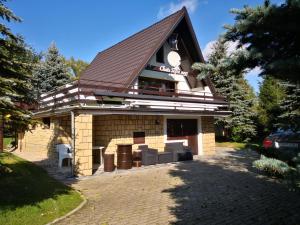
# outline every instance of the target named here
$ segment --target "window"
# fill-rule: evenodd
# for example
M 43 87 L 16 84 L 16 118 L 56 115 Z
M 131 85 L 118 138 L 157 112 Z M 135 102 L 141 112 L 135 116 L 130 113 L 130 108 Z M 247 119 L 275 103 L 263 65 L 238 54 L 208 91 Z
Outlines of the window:
M 159 63 L 164 63 L 164 50 L 163 45 L 158 51 L 156 54 L 156 61 Z
M 195 119 L 167 119 L 167 137 L 169 140 L 173 139 L 184 138 L 184 137 L 197 135 L 197 120 Z
M 145 132 L 133 132 L 133 143 L 136 144 L 144 144 L 145 142 Z
M 139 80 L 139 89 L 147 90 L 150 91 L 167 92 L 175 92 L 175 82 L 163 80 L 148 78 L 140 77 Z
M 50 117 L 46 117 L 42 119 L 43 125 L 44 123 L 44 128 L 50 128 Z

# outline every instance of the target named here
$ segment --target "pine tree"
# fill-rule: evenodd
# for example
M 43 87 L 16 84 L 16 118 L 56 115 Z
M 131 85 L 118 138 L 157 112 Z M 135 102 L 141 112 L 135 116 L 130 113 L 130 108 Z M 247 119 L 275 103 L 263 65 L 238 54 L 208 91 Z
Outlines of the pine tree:
M 286 129 L 291 129 L 296 131 L 300 131 L 300 83 L 296 83 L 296 84 L 288 82 L 282 82 L 282 85 L 285 87 L 286 97 L 282 102 L 280 107 L 282 111 L 282 113 L 280 116 L 279 126 Z
M 299 27 L 300 15 L 300 0 L 286 0 L 286 2 L 280 5 L 270 4 L 270 1 L 266 0 L 264 5 L 252 8 L 246 5 L 243 9 L 234 9 L 230 11 L 235 15 L 235 22 L 232 26 L 228 25 L 224 28 L 228 29 L 225 35 L 225 39 L 228 41 L 238 42 L 240 47 L 244 47 L 244 54 L 240 54 L 235 61 L 237 61 L 236 65 L 241 68 L 249 68 L 260 67 L 262 71 L 261 75 L 271 76 L 275 78 L 295 82 L 300 80 L 300 66 L 299 62 L 300 50 L 300 31 Z
M 229 104 L 229 109 L 233 113 L 229 116 L 216 119 L 216 124 L 218 127 L 222 127 L 228 130 L 229 136 L 235 141 L 246 141 L 255 136 L 256 132 L 253 118 L 255 117 L 253 106 L 254 102 L 251 96 L 255 95 L 250 93 L 252 90 L 244 78 L 242 73 L 237 73 L 231 67 L 230 61 L 227 55 L 227 44 L 223 40 L 219 39 L 214 45 L 212 54 L 208 57 L 208 63 L 195 63 L 192 68 L 199 71 L 198 79 L 201 79 L 209 74 L 215 86 L 217 92 L 228 100 Z
M 270 76 L 266 76 L 261 85 L 260 84 L 260 89 L 258 99 L 259 103 L 258 110 L 258 117 L 260 125 L 264 128 L 264 133 L 269 133 L 273 131 L 277 128 L 277 124 L 279 123 L 279 117 L 282 112 L 281 105 L 283 101 L 284 99 L 285 101 L 285 89 L 281 83 L 277 80 L 273 78 Z
M 3 126 L 4 122 L 10 122 L 14 124 L 14 127 L 23 128 L 27 126 L 30 121 L 30 112 L 19 106 L 26 105 L 33 103 L 30 93 L 31 93 L 31 75 L 33 59 L 34 57 L 32 51 L 26 45 L 22 37 L 14 35 L 8 27 L 3 22 L 0 25 L 0 102 L 0 153 L 3 149 L 3 144 L 2 140 L 3 134 Z M 0 0 L 0 17 L 6 22 L 21 22 L 21 19 L 5 6 L 3 0 Z
M 35 94 L 37 97 L 42 93 L 54 90 L 56 88 L 68 83 L 72 80 L 68 72 L 68 68 L 62 55 L 60 55 L 58 49 L 53 42 L 48 49 L 47 53 L 45 55 L 45 59 L 40 61 L 36 66 L 34 73 L 34 80 Z

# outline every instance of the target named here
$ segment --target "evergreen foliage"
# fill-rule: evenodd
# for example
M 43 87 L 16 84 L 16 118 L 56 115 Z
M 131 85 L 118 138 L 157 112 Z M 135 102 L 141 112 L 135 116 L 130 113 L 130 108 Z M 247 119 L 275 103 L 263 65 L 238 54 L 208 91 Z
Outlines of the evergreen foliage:
M 242 9 L 234 9 L 230 11 L 236 15 L 234 25 L 230 26 L 226 25 L 227 31 L 224 37 L 226 41 L 238 41 L 240 47 L 243 47 L 243 51 L 235 59 L 237 69 L 246 68 L 253 68 L 257 66 L 261 68 L 262 74 L 284 80 L 289 80 L 294 83 L 300 80 L 300 31 L 299 27 L 300 15 L 300 0 L 286 0 L 286 2 L 280 5 L 270 4 L 269 0 L 266 0 L 264 5 L 255 7 L 253 8 L 246 6 Z
M 5 0 L 0 0 L 0 16 L 3 21 L 0 25 L 0 102 L 0 124 L 4 120 L 13 124 L 15 128 L 20 127 L 25 127 L 30 121 L 30 112 L 24 107 L 34 103 L 31 93 L 31 88 L 32 66 L 35 60 L 35 55 L 30 48 L 27 47 L 22 37 L 13 34 L 9 28 L 3 23 L 6 22 L 21 22 L 20 18 L 16 16 L 13 12 L 4 5 Z
M 216 121 L 216 125 L 224 128 L 228 130 L 229 135 L 233 141 L 246 141 L 255 136 L 256 132 L 254 121 L 255 115 L 253 107 L 254 107 L 254 99 L 255 95 L 247 82 L 243 77 L 243 73 L 239 73 L 234 69 L 232 67 L 230 63 L 230 56 L 227 55 L 227 44 L 220 39 L 214 44 L 212 53 L 208 59 L 208 63 L 195 63 L 192 68 L 199 71 L 198 80 L 209 73 L 217 92 L 228 100 L 229 104 L 229 110 L 233 111 L 230 116 L 218 118 Z
M 69 73 L 68 72 L 68 68 L 62 55 L 60 55 L 58 49 L 53 42 L 48 49 L 45 55 L 44 59 L 40 60 L 40 62 L 36 67 L 34 71 L 34 89 L 36 97 L 40 96 L 40 94 L 46 92 L 54 90 L 54 89 L 72 81 Z
M 300 85 L 299 83 L 295 84 L 290 82 L 282 82 L 282 85 L 285 87 L 286 97 L 282 102 L 280 106 L 280 108 L 282 112 L 279 118 L 279 126 L 286 129 L 291 129 L 296 131 L 300 131 Z
M 264 131 L 265 133 L 269 133 L 275 130 L 276 129 L 279 122 L 279 116 L 280 116 L 282 112 L 281 105 L 283 101 L 285 98 L 285 89 L 281 83 L 281 82 L 274 78 L 270 76 L 266 76 L 261 85 L 260 86 L 260 90 L 258 98 L 259 103 L 258 110 L 258 116 L 259 122 L 262 127 L 264 127 Z

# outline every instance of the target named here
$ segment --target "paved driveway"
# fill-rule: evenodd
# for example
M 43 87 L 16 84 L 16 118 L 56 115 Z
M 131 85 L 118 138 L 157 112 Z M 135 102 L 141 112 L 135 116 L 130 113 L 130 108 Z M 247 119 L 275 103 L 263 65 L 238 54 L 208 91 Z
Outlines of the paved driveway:
M 81 210 L 62 221 L 58 224 L 106 224 L 110 225 L 117 224 L 139 224 L 203 224 L 207 225 L 216 224 L 260 224 L 264 225 L 271 224 L 277 225 L 292 224 L 300 224 L 300 194 L 288 191 L 286 187 L 275 181 L 255 173 L 251 167 L 251 163 L 258 155 L 245 151 L 233 151 L 219 150 L 218 157 L 211 157 L 201 158 L 192 162 L 181 163 L 154 168 L 115 174 L 104 175 L 91 178 L 71 184 L 82 192 L 88 198 L 88 202 Z

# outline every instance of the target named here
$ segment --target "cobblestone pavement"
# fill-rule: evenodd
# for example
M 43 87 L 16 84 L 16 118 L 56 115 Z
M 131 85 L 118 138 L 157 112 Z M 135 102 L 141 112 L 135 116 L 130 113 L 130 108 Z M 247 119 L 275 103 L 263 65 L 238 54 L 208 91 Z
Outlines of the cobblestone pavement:
M 191 162 L 180 163 L 125 172 L 99 175 L 73 183 L 72 186 L 79 190 L 88 198 L 88 203 L 80 210 L 57 224 L 104 224 L 111 225 L 116 224 L 137 225 L 148 224 L 203 224 L 207 225 L 216 224 L 260 224 L 265 225 L 269 224 L 280 225 L 288 224 L 295 225 L 300 224 L 300 194 L 296 192 L 289 192 L 287 188 L 278 182 L 255 173 L 250 163 L 259 156 L 251 152 L 243 151 L 231 151 L 222 149 L 215 157 L 201 157 Z

